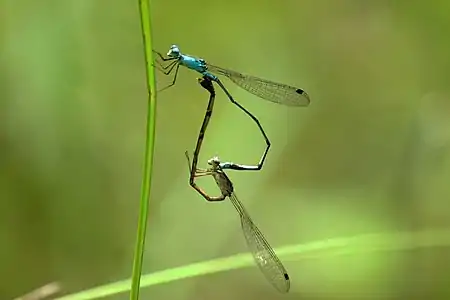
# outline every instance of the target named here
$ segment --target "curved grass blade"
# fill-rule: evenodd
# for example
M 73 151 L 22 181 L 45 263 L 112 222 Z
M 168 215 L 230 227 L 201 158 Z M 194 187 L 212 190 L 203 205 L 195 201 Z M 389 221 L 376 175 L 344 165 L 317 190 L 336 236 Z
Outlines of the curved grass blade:
M 374 233 L 345 237 L 338 237 L 302 244 L 284 246 L 277 249 L 277 253 L 291 261 L 303 261 L 354 254 L 377 252 L 387 252 L 439 247 L 450 247 L 450 230 L 437 228 L 417 231 Z M 141 287 L 153 286 L 190 278 L 253 266 L 253 262 L 249 254 L 243 253 L 235 255 L 186 265 L 143 275 L 141 282 Z M 92 300 L 127 292 L 130 288 L 130 279 L 126 279 L 60 297 L 55 300 Z

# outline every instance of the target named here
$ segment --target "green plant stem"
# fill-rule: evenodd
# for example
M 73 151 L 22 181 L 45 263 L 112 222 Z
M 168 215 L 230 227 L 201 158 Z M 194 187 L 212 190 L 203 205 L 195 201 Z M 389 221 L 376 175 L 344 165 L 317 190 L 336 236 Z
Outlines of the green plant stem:
M 386 252 L 450 246 L 450 229 L 431 229 L 411 232 L 394 232 L 370 234 L 347 237 L 339 237 L 326 240 L 317 241 L 306 244 L 291 245 L 275 249 L 277 254 L 286 261 L 298 261 L 342 256 L 356 254 L 376 252 Z M 142 276 L 142 286 L 146 287 L 204 275 L 236 269 L 254 266 L 254 261 L 252 256 L 248 253 L 206 261 L 164 270 Z M 129 279 L 72 294 L 61 297 L 55 300 L 89 300 L 101 298 L 125 292 L 129 289 Z
M 149 0 L 139 0 L 139 8 L 145 54 L 147 87 L 148 93 L 148 107 L 146 133 L 146 141 L 142 184 L 138 225 L 135 249 L 133 264 L 130 300 L 139 300 L 140 280 L 142 271 L 142 267 L 148 216 L 149 200 L 151 188 L 151 184 L 153 161 L 154 143 L 155 139 L 156 107 L 156 92 L 154 72 L 152 63 L 153 59 L 151 32 L 151 17 Z

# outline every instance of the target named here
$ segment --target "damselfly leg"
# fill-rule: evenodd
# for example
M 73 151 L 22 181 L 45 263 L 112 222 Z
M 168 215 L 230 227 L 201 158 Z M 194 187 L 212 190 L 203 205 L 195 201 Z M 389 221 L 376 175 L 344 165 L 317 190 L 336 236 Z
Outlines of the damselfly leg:
M 211 202 L 223 201 L 226 197 L 226 195 L 215 196 L 211 196 L 209 195 L 201 188 L 195 183 L 195 178 L 205 176 L 214 175 L 212 174 L 214 173 L 209 170 L 205 169 L 193 169 L 191 168 L 191 164 L 188 152 L 186 150 L 185 154 L 188 164 L 190 176 L 190 184 L 192 188 L 193 188 L 208 201 Z
M 178 58 L 176 57 L 165 57 L 159 52 L 155 50 L 152 50 L 154 54 L 156 54 L 161 61 L 169 61 L 178 60 Z M 159 60 L 158 62 L 160 63 Z
M 172 57 L 166 58 L 160 53 L 154 50 L 153 51 L 154 56 L 155 54 L 154 60 L 152 63 L 156 68 L 166 75 L 167 75 L 171 72 L 166 72 L 167 69 L 172 69 L 174 65 L 178 63 L 178 61 L 176 58 Z M 168 62 L 169 63 L 164 63 L 164 62 Z
M 172 71 L 174 68 L 174 66 L 176 66 L 172 82 L 166 86 L 160 89 L 158 92 L 161 92 L 175 85 L 179 68 L 180 65 L 179 65 L 177 61 L 172 68 L 169 69 L 168 72 L 164 73 L 165 75 L 169 75 Z
M 157 69 L 165 75 L 169 75 L 173 70 L 174 68 L 178 63 L 177 61 L 173 61 L 168 64 L 164 66 L 162 64 L 156 63 L 158 64 L 153 64 Z
M 171 83 L 158 90 L 158 92 L 161 92 L 175 85 L 179 68 L 179 62 L 177 58 L 173 57 L 165 57 L 160 53 L 154 50 L 153 49 L 153 53 L 157 56 L 154 60 L 153 64 L 157 70 L 167 76 L 171 74 L 174 70 L 173 78 Z M 166 64 L 162 62 L 170 62 Z

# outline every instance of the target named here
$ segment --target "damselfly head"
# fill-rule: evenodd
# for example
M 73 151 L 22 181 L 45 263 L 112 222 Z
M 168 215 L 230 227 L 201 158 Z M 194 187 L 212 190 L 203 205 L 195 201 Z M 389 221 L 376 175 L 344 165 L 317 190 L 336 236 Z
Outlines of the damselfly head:
M 214 166 L 218 166 L 220 164 L 220 160 L 218 156 L 214 156 L 214 157 L 208 160 L 208 164 Z
M 167 54 L 170 57 L 179 57 L 180 55 L 180 51 L 177 45 L 172 45 L 169 50 Z

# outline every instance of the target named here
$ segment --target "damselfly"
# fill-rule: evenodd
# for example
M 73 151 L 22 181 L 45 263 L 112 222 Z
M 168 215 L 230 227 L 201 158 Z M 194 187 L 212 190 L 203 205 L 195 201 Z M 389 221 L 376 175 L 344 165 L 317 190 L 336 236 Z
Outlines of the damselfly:
M 223 168 L 227 166 L 222 165 L 218 157 L 211 158 L 208 163 L 211 167 L 207 169 L 197 169 L 192 170 L 188 153 L 186 150 L 185 154 L 187 158 L 188 162 L 191 179 L 191 186 L 195 189 L 208 201 L 224 201 L 228 196 L 239 215 L 241 223 L 241 227 L 248 246 L 256 263 L 268 281 L 279 291 L 286 294 L 290 288 L 290 279 L 288 273 L 270 245 L 267 241 L 262 233 L 253 221 L 242 204 L 237 197 L 232 182 L 225 173 Z M 194 178 L 209 175 L 213 176 L 221 192 L 221 196 L 210 196 L 195 183 Z
M 181 65 L 207 76 L 219 84 L 227 95 L 228 91 L 223 86 L 218 78 L 214 74 L 226 76 L 237 85 L 251 93 L 263 99 L 277 103 L 292 106 L 308 106 L 310 102 L 308 94 L 304 90 L 289 85 L 278 83 L 252 76 L 209 64 L 203 59 L 182 53 L 177 45 L 172 45 L 169 50 L 166 57 L 154 50 L 159 59 L 169 63 L 165 65 L 157 60 L 161 71 L 168 75 L 175 69 L 172 83 L 163 89 L 171 87 L 175 84 L 180 64 Z
M 177 45 L 172 45 L 169 50 L 166 57 L 157 51 L 153 50 L 157 57 L 155 67 L 166 75 L 173 74 L 173 79 L 171 83 L 159 91 L 164 90 L 174 85 L 176 81 L 180 65 L 200 73 L 205 77 L 217 83 L 227 96 L 231 102 L 243 111 L 256 123 L 265 139 L 266 143 L 266 147 L 265 154 L 267 153 L 270 147 L 270 142 L 259 121 L 255 116 L 235 100 L 215 74 L 225 76 L 242 88 L 259 97 L 266 100 L 277 103 L 292 106 L 308 106 L 310 102 L 309 96 L 304 90 L 288 85 L 274 82 L 248 75 L 209 64 L 203 59 L 181 53 Z M 248 170 L 260 170 L 264 163 L 266 156 L 264 154 L 256 168 Z

